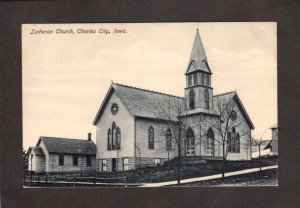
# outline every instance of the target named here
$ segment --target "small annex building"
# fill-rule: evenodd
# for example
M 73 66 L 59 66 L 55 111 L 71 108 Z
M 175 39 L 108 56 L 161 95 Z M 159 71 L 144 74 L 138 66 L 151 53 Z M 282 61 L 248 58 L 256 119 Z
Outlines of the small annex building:
M 94 172 L 96 169 L 96 147 L 95 143 L 91 139 L 91 133 L 88 134 L 88 139 L 73 139 L 67 138 L 49 137 L 41 136 L 37 143 L 35 147 L 30 147 L 27 153 L 28 157 L 28 171 L 32 171 L 36 173 L 65 173 L 88 172 Z

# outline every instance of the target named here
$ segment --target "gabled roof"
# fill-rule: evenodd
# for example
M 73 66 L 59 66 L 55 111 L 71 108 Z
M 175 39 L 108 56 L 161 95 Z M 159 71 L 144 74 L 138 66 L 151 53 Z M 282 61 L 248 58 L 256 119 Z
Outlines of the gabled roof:
M 45 155 L 44 152 L 41 147 L 30 147 L 27 153 L 29 156 L 30 152 L 33 152 L 35 155 L 40 156 L 44 156 Z
M 184 99 L 181 97 L 171 95 L 153 91 L 143 89 L 124 85 L 115 83 L 113 83 L 110 88 L 97 114 L 94 120 L 93 124 L 96 125 L 100 119 L 102 115 L 108 101 L 113 91 L 115 91 L 131 115 L 137 117 L 153 118 L 157 118 L 156 112 L 157 112 L 156 106 L 163 101 L 172 99 L 177 100 L 180 102 L 184 102 Z M 176 115 L 174 115 L 173 119 L 177 119 Z
M 96 116 L 94 120 L 93 124 L 96 125 L 100 119 L 109 100 L 111 95 L 114 90 L 121 100 L 124 105 L 132 116 L 139 117 L 150 118 L 155 119 L 159 117 L 156 115 L 157 109 L 157 105 L 161 103 L 161 102 L 173 100 L 180 102 L 184 105 L 184 98 L 182 97 L 175 96 L 158 92 L 143 89 L 124 85 L 115 83 L 113 83 L 110 88 Z M 229 92 L 222 94 L 213 96 L 214 101 L 212 102 L 215 103 L 216 99 L 221 96 L 227 99 L 232 97 L 236 99 L 240 108 L 248 123 L 252 129 L 254 128 L 253 124 L 248 115 L 239 98 L 238 97 L 236 92 Z M 187 112 L 189 113 L 187 114 L 204 113 L 215 115 L 214 110 L 209 110 L 198 108 Z M 177 120 L 177 115 L 172 115 L 172 120 Z M 162 107 L 167 107 L 166 105 Z
M 198 28 L 197 30 L 193 46 L 191 53 L 189 62 L 186 74 L 199 70 L 209 73 L 211 73 L 211 71 L 208 64 L 207 59 L 202 42 L 200 36 Z
M 41 136 L 38 142 L 37 146 L 39 146 L 41 140 L 44 144 L 46 148 L 49 153 L 66 154 L 74 154 L 91 155 L 95 155 L 96 153 L 96 146 L 94 142 L 86 140 L 78 139 L 61 138 L 55 137 L 49 137 Z

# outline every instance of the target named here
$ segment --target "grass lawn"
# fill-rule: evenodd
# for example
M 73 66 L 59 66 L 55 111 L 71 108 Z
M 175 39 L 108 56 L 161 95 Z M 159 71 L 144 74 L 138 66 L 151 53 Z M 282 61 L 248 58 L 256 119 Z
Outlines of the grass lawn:
M 202 181 L 193 183 L 183 184 L 180 186 L 274 186 L 278 185 L 278 169 L 270 169 L 272 170 L 267 170 L 260 172 L 258 172 L 247 174 L 236 176 L 227 177 L 223 179 L 217 179 L 206 181 Z

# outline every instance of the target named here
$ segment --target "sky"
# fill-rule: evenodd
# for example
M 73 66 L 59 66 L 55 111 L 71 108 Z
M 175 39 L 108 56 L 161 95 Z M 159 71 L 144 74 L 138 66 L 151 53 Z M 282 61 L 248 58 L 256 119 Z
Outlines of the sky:
M 270 127 L 277 122 L 277 24 L 272 22 L 264 23 L 168 23 L 72 24 L 22 24 L 22 88 L 23 110 L 23 147 L 35 146 L 40 136 L 50 136 L 70 138 L 86 139 L 88 131 L 92 133 L 92 138 L 95 142 L 96 128 L 92 123 L 101 104 L 112 82 L 148 89 L 180 96 L 184 96 L 185 74 L 197 28 L 198 29 L 212 73 L 212 84 L 214 95 L 230 91 L 236 90 L 255 127 L 252 135 L 256 137 L 263 135 L 263 139 L 271 139 L 271 132 Z M 50 34 L 36 34 L 40 30 L 54 31 Z M 92 30 L 96 33 L 78 33 L 82 31 Z M 63 30 L 73 31 L 73 33 L 59 33 Z M 115 29 L 120 30 L 126 33 L 114 33 Z

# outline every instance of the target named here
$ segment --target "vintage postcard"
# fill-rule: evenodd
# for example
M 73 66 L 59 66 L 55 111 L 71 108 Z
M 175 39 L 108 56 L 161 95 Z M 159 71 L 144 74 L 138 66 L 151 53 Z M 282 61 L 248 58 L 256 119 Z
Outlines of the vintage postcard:
M 71 24 L 22 24 L 22 80 L 24 187 L 103 187 L 224 186 L 278 186 L 277 65 L 277 24 L 273 22 L 236 22 L 208 23 L 193 22 L 189 23 L 115 23 Z

